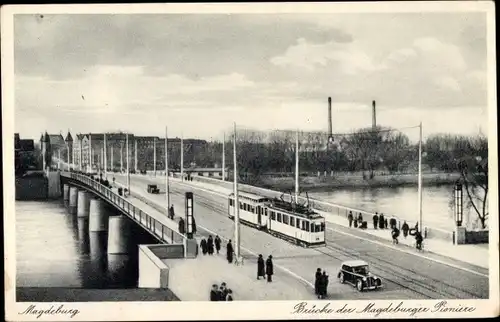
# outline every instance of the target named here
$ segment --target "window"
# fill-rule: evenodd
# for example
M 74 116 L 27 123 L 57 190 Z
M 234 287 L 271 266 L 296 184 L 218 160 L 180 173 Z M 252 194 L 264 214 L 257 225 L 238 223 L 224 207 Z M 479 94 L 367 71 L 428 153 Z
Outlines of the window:
M 240 209 L 243 209 L 241 210 L 245 209 L 243 207 L 243 203 L 240 202 L 239 205 L 240 205 Z
M 277 213 L 277 221 L 280 222 L 282 221 L 282 214 L 281 213 Z
M 325 224 L 323 221 L 320 225 L 320 232 L 326 231 L 325 230 Z
M 295 218 L 291 216 L 290 217 L 290 225 L 293 227 L 295 227 Z
M 255 211 L 255 207 L 253 206 L 252 205 L 251 210 L 252 213 L 257 213 Z
M 265 216 L 268 216 L 268 210 L 267 207 L 264 211 Z
M 229 202 L 230 206 L 233 206 L 234 204 L 234 203 L 233 199 L 230 199 Z
M 283 223 L 288 225 L 289 224 L 289 220 L 287 219 L 289 219 L 288 215 L 283 215 Z
M 301 220 L 298 218 L 296 220 L 296 227 L 300 229 Z
M 271 220 L 276 220 L 275 212 L 273 211 L 271 211 Z

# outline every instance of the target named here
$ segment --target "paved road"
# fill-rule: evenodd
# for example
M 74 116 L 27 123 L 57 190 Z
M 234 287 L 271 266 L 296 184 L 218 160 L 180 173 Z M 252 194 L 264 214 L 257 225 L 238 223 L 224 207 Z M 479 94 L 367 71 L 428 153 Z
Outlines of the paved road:
M 275 265 L 283 267 L 300 279 L 313 283 L 315 268 L 325 269 L 330 276 L 329 291 L 332 299 L 455 299 L 488 298 L 489 294 L 488 278 L 484 276 L 485 270 L 477 267 L 478 274 L 470 273 L 471 265 L 462 264 L 470 270 L 464 270 L 444 264 L 448 259 L 440 259 L 438 255 L 433 255 L 428 258 L 420 257 L 393 249 L 389 244 L 385 245 L 379 241 L 375 243 L 362 237 L 348 229 L 328 223 L 326 235 L 327 243 L 325 247 L 310 249 L 301 248 L 249 227 L 241 225 L 241 245 L 246 255 L 262 253 L 265 257 L 272 253 Z M 177 215 L 184 213 L 184 192 L 192 190 L 195 194 L 195 212 L 199 233 L 205 236 L 211 233 L 216 233 L 224 237 L 232 239 L 234 222 L 227 217 L 227 200 L 219 195 L 210 193 L 194 187 L 190 187 L 171 180 L 171 201 L 174 205 Z M 340 284 L 335 277 L 341 262 L 349 259 L 364 259 L 370 264 L 372 273 L 383 278 L 384 289 L 360 293 L 348 285 Z M 164 194 L 150 195 L 150 200 L 164 207 L 165 199 L 164 178 L 156 178 L 137 176 L 131 176 L 131 188 L 145 192 L 147 183 L 156 183 Z M 116 176 L 119 182 L 125 183 L 124 177 Z

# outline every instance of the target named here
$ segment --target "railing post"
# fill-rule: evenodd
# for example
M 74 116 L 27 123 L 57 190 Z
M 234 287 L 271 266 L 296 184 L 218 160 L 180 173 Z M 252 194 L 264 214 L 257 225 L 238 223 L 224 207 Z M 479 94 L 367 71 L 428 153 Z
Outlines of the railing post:
M 175 231 L 171 230 L 171 244 L 175 243 L 174 242 L 174 232 Z

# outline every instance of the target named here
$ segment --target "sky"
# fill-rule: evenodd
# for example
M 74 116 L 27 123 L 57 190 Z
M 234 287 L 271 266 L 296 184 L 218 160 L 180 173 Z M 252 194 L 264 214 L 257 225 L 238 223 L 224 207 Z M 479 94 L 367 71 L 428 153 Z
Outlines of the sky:
M 38 138 L 45 129 L 50 133 L 82 132 L 129 131 L 139 135 L 164 135 L 167 125 L 169 135 L 209 139 L 218 137 L 234 125 L 259 129 L 293 129 L 327 131 L 327 98 L 332 96 L 333 132 L 343 133 L 372 125 L 371 100 L 377 100 L 377 124 L 397 128 L 423 124 L 425 136 L 435 133 L 477 134 L 479 130 L 487 135 L 487 86 L 486 15 L 479 13 L 349 13 L 325 14 L 162 14 L 16 15 L 14 21 L 15 129 L 24 138 Z M 418 136 L 418 130 L 404 132 L 411 137 Z

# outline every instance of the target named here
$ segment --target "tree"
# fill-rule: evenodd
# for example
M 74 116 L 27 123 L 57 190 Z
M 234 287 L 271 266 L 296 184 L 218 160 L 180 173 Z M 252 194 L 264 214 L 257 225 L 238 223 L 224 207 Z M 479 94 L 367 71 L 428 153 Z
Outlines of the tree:
M 466 208 L 470 211 L 471 207 L 477 217 L 483 229 L 487 227 L 486 223 L 488 216 L 487 202 L 489 189 L 488 188 L 488 139 L 481 135 L 479 137 L 473 138 L 469 141 L 470 146 L 473 153 L 467 156 L 463 156 L 458 163 L 458 168 L 460 172 L 460 180 L 464 187 L 467 201 Z

